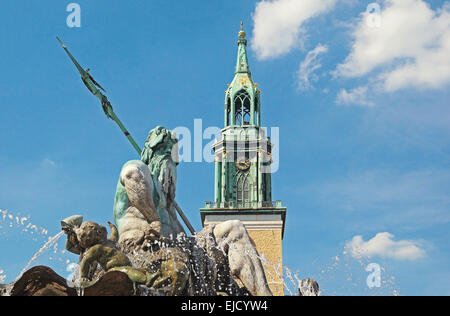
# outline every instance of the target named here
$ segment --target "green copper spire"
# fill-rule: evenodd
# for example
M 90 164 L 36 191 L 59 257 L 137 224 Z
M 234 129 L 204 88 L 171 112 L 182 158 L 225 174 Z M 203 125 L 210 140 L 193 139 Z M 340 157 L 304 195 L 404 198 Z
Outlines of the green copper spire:
M 225 127 L 230 126 L 260 126 L 261 122 L 260 113 L 260 91 L 257 84 L 254 83 L 251 77 L 247 54 L 247 45 L 246 34 L 243 29 L 243 24 L 241 21 L 241 29 L 239 33 L 237 42 L 238 46 L 238 55 L 234 78 L 226 91 L 225 106 Z
M 241 29 L 238 35 L 239 38 L 237 42 L 238 44 L 238 55 L 235 74 L 236 73 L 246 73 L 250 76 L 252 75 L 251 74 L 248 62 L 246 46 L 247 46 L 246 34 L 243 29 L 243 22 L 241 22 Z
M 204 225 L 231 220 L 240 220 L 250 227 L 255 230 L 269 232 L 270 236 L 265 242 L 278 238 L 274 232 L 277 228 L 283 232 L 286 210 L 279 201 L 272 201 L 271 169 L 272 157 L 272 144 L 261 124 L 261 93 L 257 84 L 253 82 L 248 62 L 246 34 L 241 23 L 241 28 L 237 38 L 238 50 L 237 62 L 233 79 L 225 91 L 224 114 L 224 127 L 221 131 L 221 137 L 217 139 L 212 148 L 214 152 L 215 177 L 214 190 L 215 194 L 214 201 L 206 203 L 206 207 L 201 209 L 202 222 Z

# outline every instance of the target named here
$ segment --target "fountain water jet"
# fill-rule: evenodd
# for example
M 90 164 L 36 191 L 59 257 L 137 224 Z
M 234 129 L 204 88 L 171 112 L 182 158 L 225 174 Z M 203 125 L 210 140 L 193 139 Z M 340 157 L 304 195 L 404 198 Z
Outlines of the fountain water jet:
M 62 231 L 60 232 L 54 236 L 49 238 L 49 239 L 33 256 L 25 266 L 19 274 L 15 280 L 16 281 L 25 273 L 32 263 L 40 257 L 45 251 L 49 249 L 56 244 L 56 242 L 65 234 Z

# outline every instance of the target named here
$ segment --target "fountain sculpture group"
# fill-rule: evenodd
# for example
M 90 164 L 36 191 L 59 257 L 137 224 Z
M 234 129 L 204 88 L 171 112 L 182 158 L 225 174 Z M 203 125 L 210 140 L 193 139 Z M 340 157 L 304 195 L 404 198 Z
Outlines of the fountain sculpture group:
M 178 151 L 176 134 L 162 127 L 158 126 L 150 132 L 141 155 L 141 160 L 133 160 L 126 163 L 122 168 L 117 186 L 114 205 L 114 218 L 116 225 L 108 222 L 110 233 L 109 238 L 106 227 L 90 221 L 84 221 L 82 216 L 77 215 L 67 218 L 61 222 L 62 230 L 67 236 L 66 249 L 79 256 L 78 273 L 75 274 L 73 286 L 69 286 L 48 267 L 36 267 L 24 273 L 21 279 L 10 285 L 9 295 L 81 295 L 89 293 L 95 295 L 120 294 L 111 289 L 111 282 L 118 282 L 118 278 L 129 285 L 128 295 L 190 295 L 239 295 L 272 296 L 259 255 L 246 230 L 240 221 L 230 221 L 208 226 L 192 237 L 187 237 L 182 226 L 178 221 L 175 210 L 175 194 L 176 190 Z M 2 287 L 3 295 L 7 291 Z

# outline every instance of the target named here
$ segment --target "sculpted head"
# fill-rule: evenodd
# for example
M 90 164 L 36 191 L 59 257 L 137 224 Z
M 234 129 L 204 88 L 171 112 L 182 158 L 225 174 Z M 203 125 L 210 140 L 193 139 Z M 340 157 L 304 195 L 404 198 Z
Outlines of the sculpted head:
M 178 163 L 178 140 L 176 134 L 172 131 L 168 130 L 162 126 L 158 126 L 150 131 L 148 136 L 143 150 L 141 154 L 141 159 L 145 164 L 149 165 L 153 157 L 157 155 L 159 156 L 163 155 L 169 157 L 176 163 Z
M 87 249 L 95 245 L 105 243 L 107 240 L 107 229 L 103 226 L 93 222 L 88 221 L 82 223 L 80 227 L 76 228 L 75 231 L 79 244 L 83 249 Z

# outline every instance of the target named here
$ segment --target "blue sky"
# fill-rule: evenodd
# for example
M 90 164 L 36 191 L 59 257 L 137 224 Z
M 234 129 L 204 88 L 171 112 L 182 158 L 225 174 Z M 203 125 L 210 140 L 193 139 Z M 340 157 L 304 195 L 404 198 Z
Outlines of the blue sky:
M 149 130 L 158 125 L 173 129 L 182 125 L 193 130 L 194 119 L 203 119 L 203 126 L 223 126 L 223 92 L 233 77 L 237 51 L 236 39 L 240 21 L 244 20 L 249 42 L 249 57 L 253 78 L 262 90 L 262 118 L 264 126 L 280 128 L 280 169 L 273 176 L 273 197 L 288 207 L 284 247 L 284 264 L 303 278 L 310 276 L 318 279 L 325 295 L 391 294 L 395 288 L 401 295 L 450 295 L 450 249 L 449 244 L 450 196 L 450 92 L 450 5 L 448 1 L 398 0 L 379 1 L 381 25 L 369 26 L 366 8 L 371 1 L 336 0 L 216 1 L 78 1 L 81 8 L 81 28 L 69 28 L 66 23 L 68 1 L 48 0 L 44 2 L 16 0 L 0 3 L 0 129 L 0 208 L 14 215 L 13 219 L 0 217 L 0 277 L 6 275 L 6 282 L 12 281 L 47 238 L 58 233 L 60 220 L 76 213 L 103 224 L 112 218 L 113 195 L 122 163 L 136 158 L 135 152 L 112 121 L 106 119 L 96 99 L 88 91 L 54 37 L 60 37 L 84 67 L 90 67 L 93 75 L 105 88 L 115 111 L 142 147 Z M 201 228 L 199 212 L 205 201 L 213 199 L 213 164 L 203 163 L 181 163 L 178 170 L 177 200 L 197 230 Z M 67 262 L 77 261 L 74 256 L 62 253 L 64 241 L 43 256 L 35 263 L 48 264 L 64 275 Z M 382 278 L 390 281 L 380 289 L 368 290 L 365 280 L 368 274 L 364 269 L 366 262 L 375 262 L 384 267 Z M 15 221 L 15 216 L 24 217 L 49 233 L 31 233 Z M 346 246 L 361 248 L 370 259 L 362 264 L 355 251 L 343 252 Z

